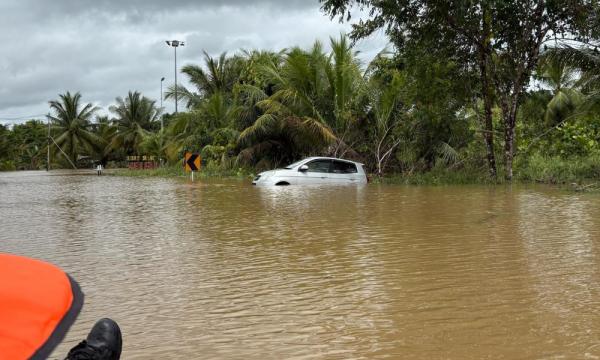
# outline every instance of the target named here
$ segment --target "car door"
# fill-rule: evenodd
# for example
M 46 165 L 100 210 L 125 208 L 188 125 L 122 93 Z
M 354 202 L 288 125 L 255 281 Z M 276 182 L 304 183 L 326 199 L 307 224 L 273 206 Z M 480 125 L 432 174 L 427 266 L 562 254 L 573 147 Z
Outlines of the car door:
M 305 164 L 308 168 L 307 170 L 298 172 L 298 184 L 325 184 L 329 182 L 330 169 L 331 165 L 331 160 L 327 159 L 317 159 L 309 162 Z
M 329 176 L 332 183 L 341 184 L 345 184 L 356 183 L 358 179 L 358 172 L 357 168 L 355 164 L 347 161 L 333 160 L 331 168 L 331 172 Z

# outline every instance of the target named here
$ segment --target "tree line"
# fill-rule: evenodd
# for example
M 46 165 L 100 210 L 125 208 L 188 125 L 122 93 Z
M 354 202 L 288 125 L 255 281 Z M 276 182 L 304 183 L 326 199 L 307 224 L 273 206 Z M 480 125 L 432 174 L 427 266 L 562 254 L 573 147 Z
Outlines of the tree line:
M 205 52 L 201 63 L 185 65 L 181 70 L 192 86 L 167 89 L 165 99 L 174 100 L 175 89 L 185 110 L 177 114 L 162 114 L 155 101 L 133 91 L 109 108 L 111 116 L 99 116 L 96 107 L 82 102 L 80 93 L 65 93 L 49 103 L 52 136 L 67 155 L 59 154 L 53 146 L 54 158 L 69 157 L 74 163 L 84 155 L 105 163 L 122 161 L 128 155 L 153 155 L 175 165 L 185 150 L 198 151 L 210 166 L 224 169 L 242 167 L 259 170 L 281 166 L 309 155 L 326 155 L 363 161 L 374 174 L 396 173 L 409 174 L 438 170 L 487 172 L 489 177 L 513 179 L 513 169 L 525 168 L 535 159 L 597 158 L 600 154 L 599 88 L 600 56 L 596 47 L 600 20 L 598 5 L 590 1 L 495 1 L 321 0 L 324 13 L 346 22 L 355 7 L 369 10 L 370 17 L 355 24 L 351 35 L 331 38 L 327 48 L 317 41 L 310 49 L 294 47 L 277 52 L 253 50 L 213 58 Z M 1 126 L 0 160 L 3 167 L 33 168 L 41 166 L 45 145 L 44 124 L 31 122 L 8 129 Z M 392 45 L 368 63 L 362 63 L 352 44 L 379 30 L 385 31 Z

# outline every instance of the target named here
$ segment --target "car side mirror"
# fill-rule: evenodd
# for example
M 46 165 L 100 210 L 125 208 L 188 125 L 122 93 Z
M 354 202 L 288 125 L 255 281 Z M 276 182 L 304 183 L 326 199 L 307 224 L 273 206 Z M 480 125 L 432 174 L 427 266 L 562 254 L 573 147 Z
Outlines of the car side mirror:
M 309 169 L 307 165 L 302 165 L 299 167 L 299 171 L 301 172 L 305 172 Z

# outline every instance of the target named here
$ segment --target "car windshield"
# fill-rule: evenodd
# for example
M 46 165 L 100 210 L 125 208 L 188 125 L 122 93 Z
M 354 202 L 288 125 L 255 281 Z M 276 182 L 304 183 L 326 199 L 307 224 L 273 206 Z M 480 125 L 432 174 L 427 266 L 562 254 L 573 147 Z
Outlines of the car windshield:
M 296 167 L 300 164 L 306 160 L 306 159 L 302 160 L 301 160 L 293 163 L 283 168 L 286 169 L 292 169 Z

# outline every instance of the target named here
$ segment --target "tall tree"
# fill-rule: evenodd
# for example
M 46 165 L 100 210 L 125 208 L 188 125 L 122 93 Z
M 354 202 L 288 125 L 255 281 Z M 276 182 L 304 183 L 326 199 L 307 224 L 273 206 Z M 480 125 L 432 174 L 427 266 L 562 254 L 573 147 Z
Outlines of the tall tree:
M 389 81 L 375 77 L 371 79 L 369 86 L 369 92 L 372 116 L 373 116 L 373 134 L 374 146 L 373 150 L 376 163 L 377 175 L 382 176 L 387 162 L 403 139 L 397 135 L 397 128 L 401 122 L 403 113 L 401 112 L 403 89 L 405 86 L 405 79 L 402 73 L 398 71 L 393 71 Z
M 579 87 L 580 79 L 575 68 L 556 58 L 549 56 L 543 56 L 536 74 L 536 78 L 540 84 L 547 88 L 549 88 L 552 94 L 552 98 L 546 106 L 545 119 L 546 126 L 555 126 L 561 123 L 574 114 L 583 101 L 583 95 Z
M 124 147 L 128 155 L 135 154 L 141 149 L 139 147 L 148 131 L 157 128 L 160 113 L 160 109 L 157 108 L 154 101 L 143 96 L 138 92 L 132 92 L 130 91 L 125 99 L 120 97 L 116 98 L 116 104 L 109 108 L 115 115 L 115 121 L 117 125 L 117 133 L 113 140 L 112 144 L 114 148 Z
M 68 156 L 74 165 L 77 160 L 78 154 L 85 151 L 96 142 L 96 137 L 90 129 L 91 123 L 91 118 L 98 109 L 90 103 L 83 105 L 81 103 L 81 94 L 78 92 L 74 94 L 68 93 L 58 95 L 60 100 L 55 100 L 49 101 L 51 112 L 47 116 L 52 123 L 52 129 L 55 135 L 55 141 Z
M 97 139 L 91 149 L 94 160 L 100 161 L 103 166 L 106 166 L 110 158 L 114 157 L 118 154 L 118 150 L 112 147 L 112 142 L 117 132 L 117 127 L 109 120 L 108 116 L 98 116 L 92 126 L 93 131 Z
M 345 126 L 340 117 L 349 115 L 344 111 L 347 100 L 343 92 L 351 85 L 342 83 L 348 78 L 341 79 L 337 76 L 335 67 L 323 50 L 321 43 L 316 42 L 308 52 L 298 48 L 293 48 L 285 56 L 282 64 L 269 63 L 260 67 L 261 76 L 269 86 L 265 89 L 245 83 L 242 88 L 246 97 L 255 99 L 263 114 L 249 127 L 240 134 L 240 144 L 247 149 L 242 153 L 243 157 L 252 158 L 249 154 L 274 150 L 282 155 L 282 161 L 290 161 L 301 155 L 325 152 L 330 145 L 337 150 L 340 139 L 336 134 L 336 130 L 341 130 Z M 341 65 L 338 69 L 342 76 L 346 76 L 348 71 Z M 332 86 L 337 80 L 341 82 L 338 93 Z M 339 101 L 337 108 L 334 102 Z M 340 57 L 348 55 L 344 53 Z
M 208 53 L 204 52 L 204 66 L 195 65 L 193 64 L 185 65 L 182 69 L 182 73 L 186 74 L 190 83 L 196 88 L 191 90 L 179 85 L 177 91 L 180 99 L 185 102 L 188 108 L 195 108 L 199 106 L 204 98 L 208 97 L 217 93 L 223 95 L 232 94 L 233 88 L 239 78 L 243 65 L 243 60 L 240 56 L 227 57 L 227 53 L 223 53 L 217 58 L 211 57 Z M 171 87 L 165 92 L 165 99 L 169 99 L 174 98 L 175 89 Z
M 591 111 L 600 109 L 600 52 L 596 46 L 575 46 L 568 44 L 564 44 L 560 46 L 549 49 L 546 53 L 545 56 L 550 62 L 560 64 L 564 66 L 576 69 L 581 73 L 581 79 L 577 82 L 586 96 L 581 110 Z
M 491 129 L 491 109 L 492 99 L 496 98 L 502 110 L 504 127 L 504 141 L 505 175 L 508 180 L 513 178 L 512 164 L 515 146 L 516 117 L 520 99 L 538 61 L 542 44 L 550 36 L 571 36 L 584 41 L 597 35 L 600 18 L 598 14 L 600 7 L 595 0 L 573 0 L 568 2 L 545 0 L 489 0 L 467 1 L 412 0 L 321 0 L 325 12 L 342 20 L 350 20 L 352 6 L 369 10 L 370 17 L 353 25 L 353 39 L 366 37 L 379 29 L 384 29 L 397 47 L 401 50 L 407 47 L 429 44 L 431 51 L 454 49 L 457 58 L 467 63 L 477 59 L 480 72 L 481 92 L 485 105 L 488 157 L 490 172 L 494 174 L 493 141 Z M 494 86 L 493 92 L 489 84 Z

